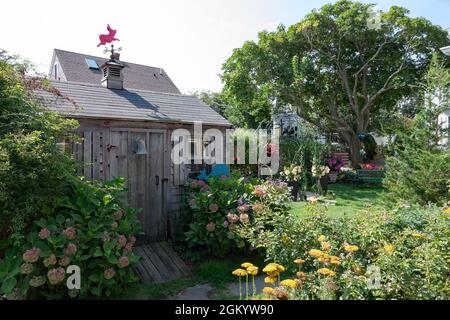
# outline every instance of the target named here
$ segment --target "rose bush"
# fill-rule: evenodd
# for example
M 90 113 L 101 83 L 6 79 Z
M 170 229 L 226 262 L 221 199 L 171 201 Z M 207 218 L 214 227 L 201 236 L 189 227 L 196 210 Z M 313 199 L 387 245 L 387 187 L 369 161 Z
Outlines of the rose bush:
M 8 299 L 37 298 L 56 299 L 67 298 L 85 298 L 89 296 L 108 296 L 117 292 L 125 285 L 136 279 L 131 267 L 139 260 L 132 250 L 136 240 L 135 236 L 139 229 L 139 224 L 134 210 L 123 206 L 118 197 L 123 190 L 123 179 L 119 179 L 103 184 L 92 183 L 76 180 L 70 182 L 72 193 L 60 199 L 52 215 L 35 221 L 22 246 L 10 248 L 6 253 L 5 259 L 0 265 L 0 290 Z M 68 290 L 66 283 L 66 268 L 70 265 L 80 266 L 81 276 L 81 290 Z

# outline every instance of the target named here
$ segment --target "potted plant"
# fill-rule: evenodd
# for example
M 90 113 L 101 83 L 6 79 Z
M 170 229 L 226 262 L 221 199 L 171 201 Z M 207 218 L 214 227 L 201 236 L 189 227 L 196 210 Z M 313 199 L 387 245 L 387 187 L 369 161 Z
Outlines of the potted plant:
M 326 167 L 327 165 L 330 170 L 329 177 L 330 182 L 335 183 L 337 179 L 339 173 L 344 165 L 344 162 L 342 158 L 338 156 L 334 155 L 325 160 Z
M 312 168 L 312 174 L 317 180 L 317 184 L 319 193 L 322 193 L 322 190 L 326 195 L 328 186 L 330 169 L 328 166 L 322 165 L 313 165 Z
M 284 167 L 280 174 L 282 178 L 286 181 L 291 190 L 292 197 L 294 201 L 298 201 L 299 181 L 301 178 L 302 167 L 298 165 L 291 164 L 290 166 Z

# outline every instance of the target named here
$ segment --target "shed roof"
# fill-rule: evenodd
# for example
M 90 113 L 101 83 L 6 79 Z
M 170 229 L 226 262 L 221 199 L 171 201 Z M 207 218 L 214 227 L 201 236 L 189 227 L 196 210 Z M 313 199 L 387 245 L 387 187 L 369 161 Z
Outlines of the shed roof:
M 124 87 L 130 89 L 136 89 L 170 93 L 181 93 L 164 70 L 160 68 L 120 61 L 124 67 L 123 71 L 124 79 Z M 94 84 L 99 84 L 102 78 L 102 74 L 100 70 L 90 69 L 86 62 L 86 58 L 96 61 L 97 65 L 100 66 L 109 59 L 100 57 L 72 52 L 58 49 L 54 49 L 54 53 L 52 61 L 52 67 L 56 57 L 59 63 L 65 78 L 68 82 L 74 82 Z
M 114 90 L 97 85 L 82 83 L 51 81 L 52 85 L 61 92 L 62 96 L 70 98 L 75 104 L 65 98 L 58 97 L 51 93 L 44 91 L 39 91 L 39 96 L 45 105 L 52 110 L 57 111 L 69 117 L 80 118 L 130 120 L 142 120 L 163 122 L 164 121 L 173 122 L 192 123 L 196 121 L 201 121 L 205 124 L 228 126 L 232 125 L 227 120 L 195 96 L 132 89 Z

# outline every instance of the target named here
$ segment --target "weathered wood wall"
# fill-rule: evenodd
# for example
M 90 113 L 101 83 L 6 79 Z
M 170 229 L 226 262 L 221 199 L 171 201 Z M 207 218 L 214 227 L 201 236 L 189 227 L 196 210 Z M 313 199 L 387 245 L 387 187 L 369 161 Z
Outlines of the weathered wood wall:
M 120 176 L 125 178 L 128 191 L 124 199 L 130 206 L 143 209 L 138 217 L 142 222 L 146 240 L 150 242 L 165 240 L 173 236 L 180 217 L 180 205 L 186 181 L 193 168 L 199 166 L 189 165 L 175 165 L 171 160 L 172 143 L 171 138 L 173 130 L 183 128 L 192 132 L 192 125 L 184 125 L 177 123 L 161 123 L 138 121 L 115 121 L 84 119 L 77 119 L 81 123 L 76 133 L 82 138 L 80 143 L 73 143 L 71 148 L 76 160 L 83 164 L 80 168 L 79 174 L 85 176 L 86 179 L 107 180 Z M 142 139 L 145 143 L 148 155 L 135 155 L 134 146 L 136 139 Z M 211 127 L 204 126 L 204 131 Z

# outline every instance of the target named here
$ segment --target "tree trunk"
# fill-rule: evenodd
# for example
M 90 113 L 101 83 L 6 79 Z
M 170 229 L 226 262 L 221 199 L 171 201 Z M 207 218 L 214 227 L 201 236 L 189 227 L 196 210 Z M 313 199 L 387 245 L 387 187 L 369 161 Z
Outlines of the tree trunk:
M 350 155 L 351 160 L 352 164 L 352 167 L 355 168 L 362 162 L 362 157 L 361 159 L 360 151 L 362 146 L 361 143 L 358 138 L 355 133 L 355 135 L 351 135 L 349 143 Z

